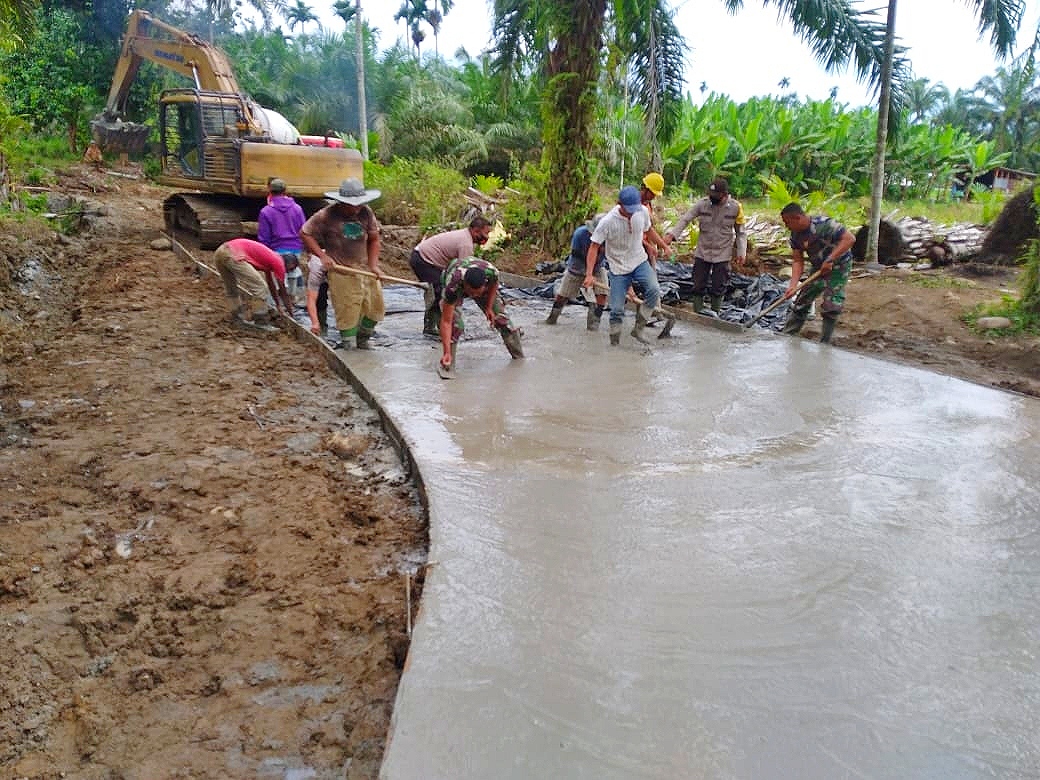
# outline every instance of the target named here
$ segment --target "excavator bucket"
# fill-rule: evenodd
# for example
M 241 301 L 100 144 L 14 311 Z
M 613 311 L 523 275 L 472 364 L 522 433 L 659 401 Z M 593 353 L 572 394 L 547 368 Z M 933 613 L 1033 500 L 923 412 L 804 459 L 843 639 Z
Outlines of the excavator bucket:
M 100 117 L 91 122 L 91 130 L 93 138 L 103 152 L 126 154 L 142 154 L 146 143 L 152 128 L 147 125 L 118 121 L 108 121 Z

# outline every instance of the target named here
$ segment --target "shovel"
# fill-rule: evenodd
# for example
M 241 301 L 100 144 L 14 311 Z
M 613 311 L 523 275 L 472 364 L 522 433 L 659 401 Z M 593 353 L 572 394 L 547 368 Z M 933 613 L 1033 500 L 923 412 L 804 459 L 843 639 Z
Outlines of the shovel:
M 780 306 L 781 304 L 790 299 L 796 297 L 797 293 L 802 290 L 805 286 L 819 278 L 822 273 L 822 269 L 813 273 L 795 288 L 791 295 L 784 295 L 758 314 L 744 326 L 745 330 L 750 329 L 754 324 Z
M 376 278 L 380 278 L 377 274 L 364 270 L 338 264 L 333 264 L 332 271 L 336 272 Z M 424 289 L 429 288 L 426 283 L 383 274 L 380 279 L 385 281 L 403 284 Z

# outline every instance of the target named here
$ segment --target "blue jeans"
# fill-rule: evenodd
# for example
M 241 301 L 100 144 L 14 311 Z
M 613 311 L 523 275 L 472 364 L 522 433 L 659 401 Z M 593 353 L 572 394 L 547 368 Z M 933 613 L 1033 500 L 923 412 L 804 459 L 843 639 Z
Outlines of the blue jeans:
M 660 302 L 660 289 L 656 272 L 648 261 L 644 261 L 632 271 L 626 274 L 609 273 L 609 288 L 610 324 L 619 323 L 623 321 L 626 296 L 629 286 L 634 282 L 638 282 L 644 290 L 644 310 L 654 311 Z

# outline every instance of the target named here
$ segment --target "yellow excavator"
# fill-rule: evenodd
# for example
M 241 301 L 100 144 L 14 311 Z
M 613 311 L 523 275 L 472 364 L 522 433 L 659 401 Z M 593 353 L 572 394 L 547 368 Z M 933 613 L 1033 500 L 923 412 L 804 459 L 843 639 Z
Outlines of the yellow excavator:
M 302 136 L 285 117 L 256 103 L 241 91 L 226 55 L 207 41 L 162 22 L 143 10 L 132 11 L 105 109 L 91 124 L 92 136 L 103 152 L 141 153 L 152 128 L 123 120 L 128 92 L 144 60 L 189 77 L 193 86 L 163 91 L 159 101 L 159 126 L 161 164 L 160 183 L 184 190 L 164 200 L 165 226 L 173 232 L 194 235 L 201 248 L 212 248 L 229 239 L 244 234 L 242 222 L 255 221 L 265 201 L 269 179 L 279 177 L 308 214 L 323 205 L 323 193 L 336 190 L 345 178 L 363 179 L 362 157 L 357 150 L 344 148 L 340 139 L 317 136 Z

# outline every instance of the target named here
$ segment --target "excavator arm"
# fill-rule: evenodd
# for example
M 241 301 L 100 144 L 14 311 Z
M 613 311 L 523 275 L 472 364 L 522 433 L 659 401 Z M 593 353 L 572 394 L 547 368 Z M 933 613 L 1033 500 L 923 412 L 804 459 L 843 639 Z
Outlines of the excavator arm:
M 240 89 L 226 56 L 214 46 L 195 35 L 182 31 L 155 18 L 144 10 L 135 10 L 130 15 L 126 33 L 103 115 L 106 120 L 113 121 L 122 116 L 130 89 L 142 63 L 148 61 L 176 72 L 192 80 L 195 89 L 234 95 L 240 94 Z

